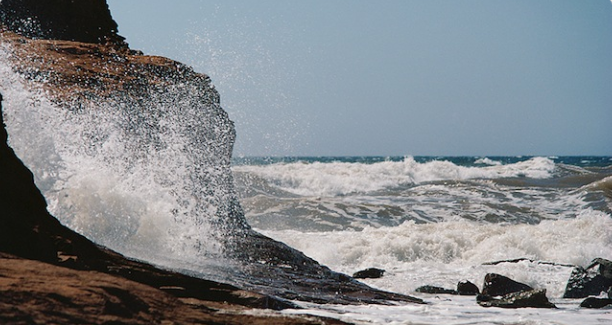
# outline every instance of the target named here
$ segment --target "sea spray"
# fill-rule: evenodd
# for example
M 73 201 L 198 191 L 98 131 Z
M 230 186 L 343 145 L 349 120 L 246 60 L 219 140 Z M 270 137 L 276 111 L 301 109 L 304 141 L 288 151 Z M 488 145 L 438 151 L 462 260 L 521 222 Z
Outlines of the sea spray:
M 164 77 L 161 83 L 142 89 L 135 88 L 108 98 L 94 95 L 86 100 L 75 96 L 72 101 L 57 101 L 40 87 L 47 81 L 25 83 L 25 79 L 13 71 L 13 63 L 8 61 L 13 49 L 7 44 L 2 44 L 0 56 L 0 89 L 5 99 L 4 114 L 12 147 L 34 173 L 36 182 L 48 201 L 50 211 L 63 223 L 101 244 L 131 256 L 167 264 L 171 259 L 197 264 L 213 257 L 222 257 L 225 237 L 247 228 L 233 189 L 233 182 L 229 166 L 235 134 L 232 123 L 219 105 L 218 95 L 207 78 L 197 76 L 191 82 L 170 76 Z

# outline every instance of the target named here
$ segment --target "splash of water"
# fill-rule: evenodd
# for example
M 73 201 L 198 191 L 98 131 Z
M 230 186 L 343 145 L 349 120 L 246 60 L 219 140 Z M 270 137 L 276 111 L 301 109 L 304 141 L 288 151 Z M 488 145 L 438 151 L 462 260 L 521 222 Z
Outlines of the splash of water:
M 48 201 L 49 209 L 61 222 L 99 243 L 131 256 L 152 261 L 169 258 L 188 261 L 222 256 L 223 240 L 228 234 L 247 227 L 235 195 L 229 166 L 235 135 L 233 125 L 219 103 L 219 97 L 207 77 L 191 82 L 171 82 L 163 87 L 150 87 L 137 96 L 129 93 L 119 94 L 112 99 L 96 99 L 60 105 L 52 102 L 47 94 L 30 83 L 26 86 L 22 77 L 13 72 L 9 61 L 10 47 L 4 43 L 0 51 L 0 89 L 5 99 L 4 113 L 11 145 L 34 174 L 36 182 Z

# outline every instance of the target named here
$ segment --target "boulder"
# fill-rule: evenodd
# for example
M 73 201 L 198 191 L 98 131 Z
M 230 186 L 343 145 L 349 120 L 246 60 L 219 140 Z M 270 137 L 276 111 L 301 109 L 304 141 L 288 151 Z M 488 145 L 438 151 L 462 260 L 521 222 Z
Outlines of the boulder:
M 601 258 L 595 258 L 587 268 L 579 267 L 574 268 L 571 274 L 565 289 L 564 298 L 583 298 L 592 295 L 598 295 L 602 292 L 609 291 L 612 286 L 612 261 Z
M 356 272 L 353 274 L 353 278 L 381 278 L 384 274 L 385 270 L 376 268 L 369 268 Z
M 478 304 L 484 307 L 514 308 L 555 308 L 557 307 L 546 298 L 546 289 L 539 289 L 537 290 L 529 290 L 509 293 L 498 298 L 494 298 L 487 295 L 478 295 L 477 300 Z
M 458 282 L 457 286 L 457 290 L 456 290 L 459 295 L 476 295 L 480 294 L 480 291 L 477 286 L 469 281 L 465 280 L 461 280 L 463 281 Z
M 590 308 L 595 309 L 602 308 L 607 306 L 612 305 L 612 299 L 606 298 L 601 298 L 589 297 L 584 300 L 580 305 L 580 307 L 586 308 Z
M 486 274 L 482 290 L 482 294 L 486 296 L 502 296 L 511 293 L 523 291 L 533 290 L 533 288 L 527 285 L 513 280 L 505 276 L 498 274 L 490 273 Z
M 416 292 L 434 294 L 448 294 L 457 295 L 458 293 L 457 291 L 440 287 L 434 286 L 427 285 L 419 287 L 415 290 Z

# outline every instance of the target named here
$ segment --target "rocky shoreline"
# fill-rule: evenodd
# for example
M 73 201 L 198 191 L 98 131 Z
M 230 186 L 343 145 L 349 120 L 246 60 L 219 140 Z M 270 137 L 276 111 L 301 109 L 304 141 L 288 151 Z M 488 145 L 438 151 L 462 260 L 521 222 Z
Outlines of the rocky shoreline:
M 78 2 L 66 0 L 39 1 L 33 0 L 5 0 L 0 2 L 0 43 L 11 51 L 7 60 L 26 86 L 41 91 L 55 104 L 69 111 L 91 108 L 91 103 L 106 102 L 121 103 L 133 107 L 134 111 L 146 111 L 148 102 L 165 99 L 156 96 L 171 88 L 180 88 L 177 94 L 193 96 L 183 105 L 196 107 L 203 116 L 202 133 L 197 136 L 211 143 L 205 150 L 209 166 L 226 172 L 219 178 L 205 176 L 200 182 L 212 187 L 223 185 L 226 201 L 220 202 L 220 211 L 213 223 L 223 234 L 224 256 L 239 264 L 243 277 L 229 284 L 198 278 L 126 257 L 92 241 L 62 225 L 47 209 L 45 199 L 35 184 L 33 175 L 10 147 L 4 121 L 0 119 L 0 299 L 0 323 L 21 324 L 39 323 L 96 324 L 128 323 L 135 324 L 346 324 L 340 320 L 304 315 L 288 316 L 277 311 L 300 307 L 292 301 L 303 301 L 324 304 L 382 304 L 403 303 L 426 304 L 422 299 L 372 288 L 354 279 L 384 277 L 384 270 L 371 268 L 350 276 L 333 271 L 291 247 L 256 232 L 247 223 L 231 187 L 229 164 L 235 133 L 232 122 L 220 106 L 220 97 L 207 76 L 171 59 L 146 55 L 129 47 L 118 33 L 105 1 Z M 423 293 L 474 295 L 476 303 L 484 307 L 517 308 L 530 307 L 555 308 L 546 297 L 546 292 L 517 283 L 498 274 L 487 274 L 482 292 L 473 284 L 460 282 L 457 290 L 426 286 L 416 290 Z M 569 281 L 565 296 L 573 298 L 599 295 L 612 287 L 611 262 L 599 258 L 586 268 L 576 267 Z M 585 308 L 609 305 L 610 299 L 590 297 L 583 302 Z
M 47 212 L 44 199 L 34 184 L 32 174 L 23 164 L 8 145 L 4 122 L 0 120 L 0 179 L 0 210 L 0 322 L 10 324 L 50 323 L 73 324 L 106 324 L 113 322 L 140 324 L 172 323 L 181 324 L 203 323 L 212 324 L 344 324 L 335 320 L 306 316 L 289 317 L 278 314 L 250 315 L 247 311 L 254 308 L 276 310 L 298 307 L 284 300 L 225 284 L 192 277 L 172 271 L 160 269 L 146 263 L 132 260 L 98 245 L 62 225 Z

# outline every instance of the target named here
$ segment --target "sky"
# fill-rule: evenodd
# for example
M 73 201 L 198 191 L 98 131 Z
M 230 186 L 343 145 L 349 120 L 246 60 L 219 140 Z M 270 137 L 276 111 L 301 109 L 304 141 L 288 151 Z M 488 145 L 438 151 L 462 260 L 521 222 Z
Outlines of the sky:
M 548 155 L 612 155 L 612 2 L 608 0 L 467 0 L 303 1 L 271 0 L 217 1 L 107 0 L 122 35 L 133 49 L 178 60 L 209 76 L 221 96 L 221 104 L 235 124 L 238 135 L 233 156 L 411 156 L 430 155 L 453 156 Z

